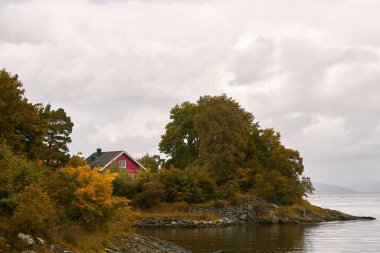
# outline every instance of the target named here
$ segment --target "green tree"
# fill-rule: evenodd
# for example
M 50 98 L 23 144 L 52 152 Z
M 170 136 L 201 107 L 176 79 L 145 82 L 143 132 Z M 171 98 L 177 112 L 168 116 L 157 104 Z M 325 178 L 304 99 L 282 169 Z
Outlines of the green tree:
M 225 179 L 233 172 L 235 168 L 241 164 L 246 155 L 245 153 L 249 140 L 250 133 L 254 118 L 252 114 L 247 112 L 235 101 L 225 95 L 219 96 L 206 96 L 202 97 L 195 103 L 186 102 L 176 106 L 171 110 L 170 121 L 166 126 L 166 132 L 162 137 L 159 145 L 160 151 L 166 154 L 170 157 L 167 162 L 168 166 L 172 165 L 178 168 L 184 168 L 191 164 L 202 164 L 207 163 L 211 169 L 220 180 Z
M 304 169 L 303 160 L 298 151 L 287 148 L 281 143 L 281 134 L 271 129 L 261 129 L 259 123 L 254 121 L 254 116 L 243 108 L 234 100 L 224 95 L 219 96 L 203 96 L 195 103 L 186 102 L 175 106 L 171 111 L 170 117 L 171 121 L 166 125 L 166 130 L 159 145 L 160 151 L 168 156 L 166 167 L 174 166 L 183 169 L 198 165 L 202 167 L 206 165 L 213 174 L 213 178 L 222 189 L 217 195 L 225 196 L 239 188 L 244 191 L 256 191 L 263 196 L 268 196 L 269 199 L 283 203 L 289 203 L 311 193 L 313 189 L 310 179 L 302 177 Z M 163 180 L 173 186 L 167 188 L 169 201 L 171 201 L 171 191 L 176 192 L 181 196 L 188 193 L 182 192 L 188 184 L 184 183 L 188 178 L 181 176 L 179 172 L 174 171 Z M 276 181 L 266 181 L 272 176 Z
M 224 179 L 230 175 L 241 163 L 245 157 L 245 152 L 249 141 L 250 127 L 254 118 L 252 114 L 247 112 L 235 101 L 225 95 L 220 96 L 202 96 L 198 102 L 200 109 L 194 120 L 196 132 L 198 133 L 200 141 L 200 153 L 203 158 L 208 161 L 210 167 L 216 174 L 219 180 Z
M 71 132 L 72 134 L 73 124 L 70 117 L 66 115 L 64 109 L 60 108 L 56 110 L 52 110 L 50 104 L 39 107 L 39 114 L 41 119 L 45 120 L 47 127 L 47 132 L 44 138 L 45 149 L 42 157 L 46 165 L 50 167 L 57 167 L 64 166 L 68 162 L 70 157 L 68 153 L 68 144 L 72 141 L 70 136 Z
M 120 170 L 118 167 L 114 166 L 110 167 L 110 172 L 116 173 L 117 177 L 112 181 L 113 189 L 113 195 L 115 196 L 126 197 L 131 199 L 138 191 L 138 187 L 139 189 L 143 188 L 139 184 L 138 180 L 134 179 L 128 172 L 124 170 Z
M 200 146 L 198 134 L 195 129 L 194 124 L 194 118 L 199 109 L 197 105 L 189 102 L 185 102 L 180 105 L 176 105 L 170 112 L 170 117 L 171 121 L 165 126 L 166 132 L 161 136 L 161 140 L 159 146 L 160 151 L 170 157 L 167 162 L 167 165 L 172 165 L 175 167 L 183 169 L 189 164 L 193 162 L 199 158 L 199 146 Z
M 142 164 L 145 168 L 149 169 L 153 172 L 158 172 L 162 165 L 163 165 L 164 161 L 165 160 L 161 159 L 159 155 L 155 155 L 151 156 L 148 154 L 146 154 L 146 155 L 138 159 L 138 162 Z

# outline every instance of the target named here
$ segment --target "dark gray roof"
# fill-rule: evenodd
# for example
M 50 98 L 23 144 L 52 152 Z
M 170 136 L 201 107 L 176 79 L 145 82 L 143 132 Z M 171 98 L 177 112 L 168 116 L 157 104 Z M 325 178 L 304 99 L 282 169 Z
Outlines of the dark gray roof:
M 126 155 L 143 169 L 146 170 L 146 168 L 137 161 L 130 155 L 125 151 L 119 150 L 121 151 L 115 151 L 101 152 L 99 156 L 97 152 L 92 153 L 86 160 L 89 164 L 91 168 L 97 167 L 101 167 L 103 169 L 99 170 L 101 171 L 114 160 L 122 154 Z
M 100 156 L 97 155 L 97 152 L 95 152 L 89 156 L 86 160 L 90 165 L 91 168 L 98 167 L 102 167 L 102 168 L 112 161 L 113 160 L 124 151 L 110 151 L 108 152 L 101 152 Z

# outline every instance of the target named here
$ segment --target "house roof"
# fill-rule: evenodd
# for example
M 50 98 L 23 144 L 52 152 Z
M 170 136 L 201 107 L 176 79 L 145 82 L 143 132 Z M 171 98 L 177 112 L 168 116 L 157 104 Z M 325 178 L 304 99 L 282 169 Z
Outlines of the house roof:
M 107 167 L 121 155 L 124 154 L 128 157 L 134 162 L 142 169 L 146 170 L 147 169 L 129 154 L 125 151 L 121 150 L 123 151 L 116 151 L 100 152 L 99 156 L 97 152 L 92 153 L 86 160 L 89 163 L 91 168 L 97 167 L 101 167 L 100 171 L 104 170 Z

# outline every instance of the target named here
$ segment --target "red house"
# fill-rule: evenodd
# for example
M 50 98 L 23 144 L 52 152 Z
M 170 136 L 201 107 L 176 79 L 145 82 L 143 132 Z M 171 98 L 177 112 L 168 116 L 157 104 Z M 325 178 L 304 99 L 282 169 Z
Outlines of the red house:
M 100 172 L 104 171 L 108 168 L 113 164 L 122 170 L 126 170 L 129 174 L 134 175 L 141 169 L 146 170 L 146 168 L 137 161 L 129 154 L 125 151 L 114 151 L 102 152 L 102 150 L 98 148 L 97 151 L 90 155 L 86 160 L 92 168 L 97 167 L 101 167 Z

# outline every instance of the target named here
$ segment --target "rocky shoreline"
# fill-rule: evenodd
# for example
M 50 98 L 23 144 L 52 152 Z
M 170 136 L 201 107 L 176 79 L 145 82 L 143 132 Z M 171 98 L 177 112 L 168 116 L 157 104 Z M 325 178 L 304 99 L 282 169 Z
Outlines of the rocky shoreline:
M 187 218 L 180 217 L 168 218 L 147 218 L 138 220 L 136 226 L 139 227 L 219 227 L 254 223 L 259 224 L 292 224 L 315 223 L 331 221 L 341 221 L 365 219 L 370 220 L 375 219 L 371 217 L 361 217 L 349 215 L 338 211 L 325 209 L 310 205 L 304 207 L 300 206 L 294 207 L 291 209 L 267 202 L 262 199 L 257 198 L 255 199 L 246 199 L 234 205 L 215 206 L 203 207 L 189 207 L 187 211 L 195 213 L 214 213 L 220 216 L 221 218 L 213 221 L 199 220 L 194 220 Z
M 151 218 L 141 219 L 136 223 L 136 227 L 220 227 L 236 225 L 259 224 L 293 224 L 316 223 L 332 221 L 365 220 L 371 220 L 376 219 L 371 217 L 361 217 L 349 215 L 338 211 L 320 208 L 309 204 L 304 205 L 286 206 L 279 206 L 261 199 L 246 199 L 234 205 L 230 205 L 199 207 L 189 207 L 187 211 L 195 213 L 214 213 L 220 216 L 220 219 L 211 221 L 203 220 L 194 220 L 187 218 L 180 217 L 168 218 Z M 153 237 L 136 234 L 130 234 L 126 235 L 115 235 L 113 240 L 106 245 L 103 250 L 108 253 L 125 253 L 123 252 L 138 253 L 158 252 L 167 253 L 186 253 L 190 252 L 176 244 Z M 21 252 L 26 253 L 44 252 L 65 253 L 76 253 L 56 244 L 49 244 L 43 239 L 20 233 L 17 237 L 21 245 L 24 245 L 25 251 L 14 251 L 21 248 L 15 246 L 7 243 L 5 251 L 0 248 L 0 252 Z M 5 234 L 0 233 L 0 242 L 5 240 Z
M 105 252 L 110 253 L 143 253 L 157 252 L 164 253 L 189 253 L 191 252 L 171 242 L 159 239 L 155 237 L 139 235 L 138 233 L 133 235 L 123 236 L 114 236 L 117 240 L 112 243 L 110 243 L 108 247 L 104 249 Z
M 189 253 L 191 252 L 171 242 L 159 239 L 154 237 L 135 234 L 128 235 L 120 235 L 114 236 L 114 239 L 103 248 L 103 252 L 110 253 L 149 253 L 153 252 L 168 253 Z M 77 253 L 57 244 L 49 244 L 43 239 L 22 233 L 18 235 L 19 242 L 17 248 L 10 244 L 7 245 L 7 249 L 4 251 L 0 248 L 0 252 L 10 252 L 32 253 L 41 252 L 64 253 Z

